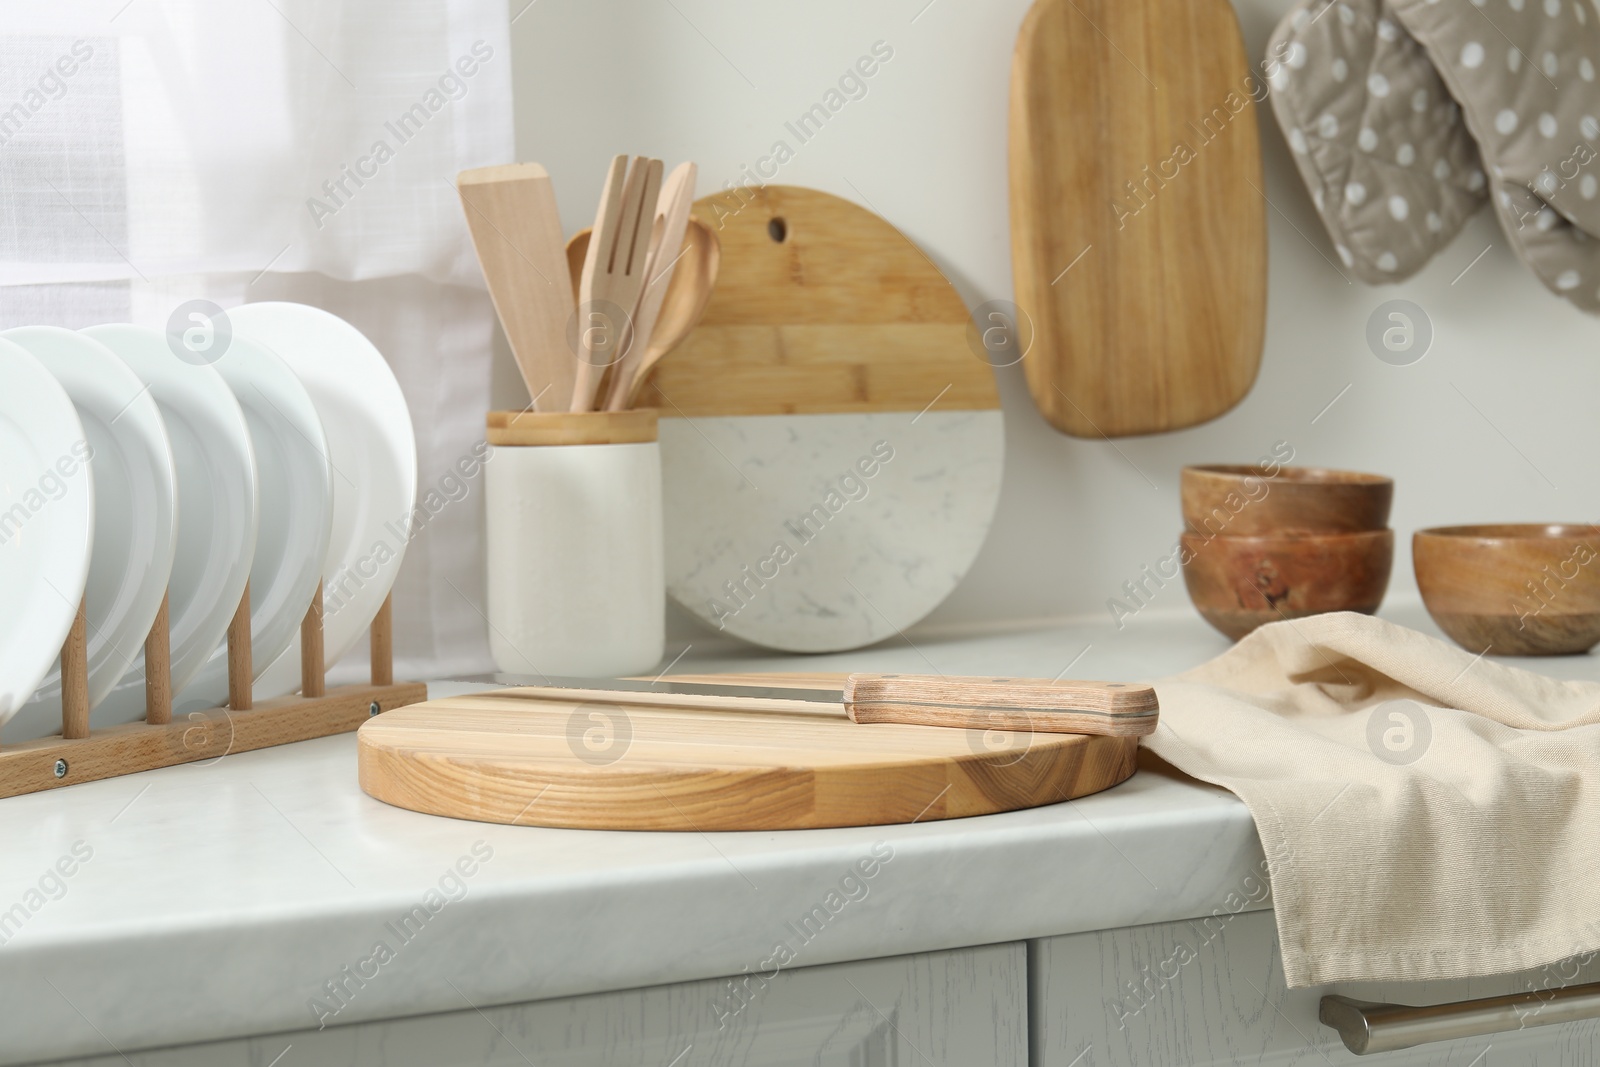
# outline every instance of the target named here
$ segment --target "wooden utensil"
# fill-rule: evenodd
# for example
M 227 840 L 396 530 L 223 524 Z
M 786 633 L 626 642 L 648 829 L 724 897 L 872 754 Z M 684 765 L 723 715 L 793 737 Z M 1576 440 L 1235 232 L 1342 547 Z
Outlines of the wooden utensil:
M 1243 399 L 1256 377 L 1264 337 L 1266 245 L 1264 189 L 1251 87 L 1266 88 L 1251 76 L 1233 7 L 1226 0 L 1037 0 L 1019 31 L 1013 62 L 1009 130 L 1011 225 L 1016 301 L 1034 328 L 1032 349 L 1022 362 L 1035 405 L 1057 429 L 1082 438 L 1172 431 L 1217 417 Z
M 699 322 L 715 286 L 720 263 L 720 242 L 715 231 L 691 213 L 680 249 L 681 255 L 668 283 L 663 304 L 632 380 L 625 406 L 634 409 L 660 360 L 675 349 Z M 578 284 L 591 233 L 589 228 L 577 232 L 568 240 L 566 252 L 574 287 Z
M 1155 690 L 1147 685 L 1070 680 L 851 673 L 841 689 L 778 686 L 773 684 L 688 681 L 681 677 L 645 679 L 606 679 L 496 674 L 468 680 L 506 683 L 528 698 L 603 700 L 623 705 L 668 706 L 686 709 L 808 711 L 798 704 L 822 703 L 842 707 L 852 721 L 860 723 L 898 723 L 961 729 L 995 729 L 1142 737 L 1155 731 L 1159 713 Z
M 466 170 L 458 176 L 457 185 L 474 244 L 494 305 L 536 410 L 565 410 L 570 401 L 576 363 L 566 333 L 573 311 L 573 288 L 562 257 L 562 232 L 552 184 L 545 169 L 535 162 Z
M 604 234 L 604 239 L 593 242 L 587 252 L 577 285 L 577 333 L 578 357 L 573 394 L 568 408 L 572 412 L 589 411 L 593 393 L 604 368 L 591 365 L 594 343 L 614 343 L 613 334 L 621 325 L 612 321 L 614 315 L 593 316 L 594 289 L 597 281 L 605 284 L 615 249 L 628 171 L 628 156 L 619 154 L 611 161 L 598 204 L 594 229 Z
M 601 374 L 626 352 L 647 266 L 652 213 L 660 189 L 662 161 L 635 156 L 623 178 L 624 157 L 616 157 L 611 165 L 585 262 L 578 299 L 579 364 L 576 371 L 571 411 L 592 411 Z
M 433 814 L 495 822 L 581 828 L 659 830 L 771 830 L 912 822 L 968 816 L 1049 804 L 1099 791 L 1125 780 L 1135 769 L 1138 738 L 929 728 L 895 723 L 854 725 L 840 705 L 790 700 L 785 710 L 713 710 L 568 699 L 533 699 L 514 691 L 445 699 L 386 713 L 363 726 L 358 737 L 360 783 L 368 794 L 388 803 Z M 841 690 L 844 675 L 727 675 L 697 680 Z
M 606 410 L 621 410 L 625 407 L 655 328 L 676 267 L 685 252 L 681 248 L 693 201 L 697 169 L 693 162 L 685 162 L 675 168 L 662 189 L 656 207 L 646 278 L 633 324 L 633 340 L 612 373 Z

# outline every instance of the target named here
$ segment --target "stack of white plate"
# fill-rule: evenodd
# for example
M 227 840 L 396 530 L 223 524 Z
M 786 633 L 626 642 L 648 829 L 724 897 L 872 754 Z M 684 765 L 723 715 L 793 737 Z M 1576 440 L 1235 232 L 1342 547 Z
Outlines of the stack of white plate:
M 147 327 L 108 324 L 76 332 L 53 327 L 23 327 L 0 333 L 0 718 L 6 743 L 60 732 L 60 650 L 81 600 L 86 606 L 91 724 L 97 728 L 144 716 L 143 643 L 166 597 L 175 713 L 221 705 L 227 700 L 225 633 L 248 584 L 256 700 L 286 694 L 300 685 L 298 628 L 322 582 L 325 656 L 329 665 L 354 647 L 389 593 L 404 555 L 416 484 L 415 440 L 403 395 L 383 356 L 355 327 L 320 309 L 291 303 L 257 303 L 227 311 L 225 323 L 208 323 L 203 347 Z

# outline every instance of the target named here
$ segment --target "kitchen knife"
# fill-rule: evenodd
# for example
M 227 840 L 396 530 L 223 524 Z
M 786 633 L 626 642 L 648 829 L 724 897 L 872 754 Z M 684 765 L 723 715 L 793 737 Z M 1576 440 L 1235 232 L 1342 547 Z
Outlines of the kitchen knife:
M 596 679 L 496 673 L 457 680 L 512 686 L 507 695 L 535 699 L 556 699 L 733 710 L 816 711 L 819 705 L 843 706 L 849 718 L 856 723 L 896 723 L 952 728 L 1140 737 L 1156 730 L 1159 703 L 1153 688 L 1144 684 L 1019 678 L 957 677 L 857 673 L 849 675 L 843 688 L 675 681 L 671 679 Z

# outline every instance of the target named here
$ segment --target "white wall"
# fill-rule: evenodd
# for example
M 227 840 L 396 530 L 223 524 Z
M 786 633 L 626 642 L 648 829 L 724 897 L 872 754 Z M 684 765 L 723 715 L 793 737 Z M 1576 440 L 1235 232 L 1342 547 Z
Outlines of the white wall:
M 1516 262 L 1487 208 L 1421 276 L 1384 290 L 1346 281 L 1266 106 L 1260 109 L 1270 224 L 1268 327 L 1260 379 L 1241 406 L 1210 424 L 1178 433 L 1105 442 L 1059 435 L 1034 411 L 1019 367 L 999 372 L 1008 426 L 1008 463 L 999 513 L 985 549 L 964 584 L 929 621 L 941 623 L 1092 613 L 1108 620 L 1105 603 L 1144 564 L 1166 553 L 1180 527 L 1176 479 L 1186 462 L 1252 461 L 1281 439 L 1293 443 L 1297 462 L 1384 472 L 1398 481 L 1393 523 L 1400 537 L 1389 604 L 1415 600 L 1408 534 L 1421 526 L 1474 521 L 1576 521 L 1600 518 L 1594 408 L 1600 389 L 1600 325 L 1550 295 Z M 730 0 L 536 0 L 513 22 L 518 158 L 543 162 L 554 176 L 568 232 L 589 224 L 606 160 L 624 151 L 699 162 L 702 195 L 737 177 L 876 40 L 889 42 L 895 55 L 871 80 L 868 96 L 847 106 L 785 167 L 775 181 L 817 187 L 874 207 L 925 249 L 971 303 L 1012 296 L 1006 185 L 1006 115 L 1011 49 L 1027 0 L 903 0 L 872 4 L 834 0 L 747 3 Z M 1378 304 L 1399 295 L 1426 309 L 1437 333 L 1431 352 L 1418 364 L 1400 368 L 1377 361 L 1363 341 L 1367 317 Z M 1282 0 L 1237 0 L 1248 53 L 1258 63 L 1272 28 L 1290 6 Z M 497 368 L 497 400 L 510 404 L 520 388 L 507 358 Z M 1157 609 L 1187 609 L 1187 596 L 1175 583 L 1159 594 Z M 1457 275 L 1489 245 L 1492 249 L 1457 282 Z

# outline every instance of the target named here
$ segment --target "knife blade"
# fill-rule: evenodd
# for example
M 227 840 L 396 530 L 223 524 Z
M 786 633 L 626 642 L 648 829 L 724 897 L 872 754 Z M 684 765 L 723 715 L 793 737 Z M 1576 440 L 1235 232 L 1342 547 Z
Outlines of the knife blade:
M 455 679 L 513 687 L 515 696 L 536 699 L 573 699 L 614 703 L 736 710 L 817 710 L 816 705 L 842 706 L 850 720 L 859 723 L 894 723 L 949 728 L 1142 737 L 1156 730 L 1160 710 L 1154 688 L 1144 684 L 1089 681 L 958 676 L 954 677 L 856 673 L 849 675 L 843 688 L 680 681 L 669 679 L 605 679 L 495 673 Z

